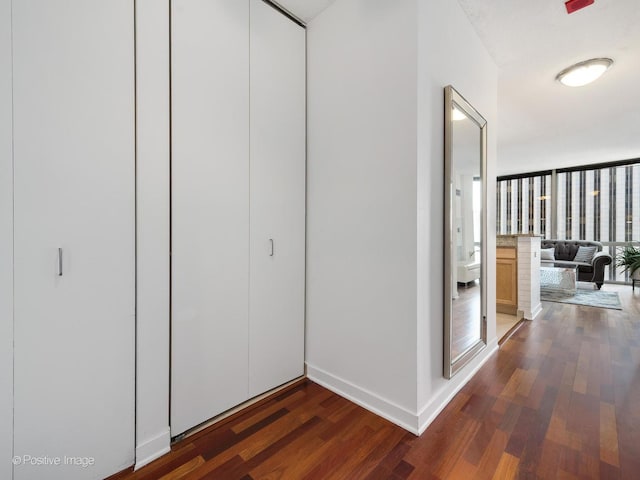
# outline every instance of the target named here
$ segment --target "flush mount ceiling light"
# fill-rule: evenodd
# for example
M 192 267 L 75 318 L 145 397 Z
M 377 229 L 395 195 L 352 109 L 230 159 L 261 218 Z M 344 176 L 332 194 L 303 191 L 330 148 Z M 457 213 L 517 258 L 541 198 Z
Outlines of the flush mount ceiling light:
M 565 69 L 558 74 L 556 78 L 558 81 L 564 85 L 572 87 L 577 87 L 586 85 L 598 79 L 612 64 L 614 60 L 607 58 L 595 58 L 578 63 Z

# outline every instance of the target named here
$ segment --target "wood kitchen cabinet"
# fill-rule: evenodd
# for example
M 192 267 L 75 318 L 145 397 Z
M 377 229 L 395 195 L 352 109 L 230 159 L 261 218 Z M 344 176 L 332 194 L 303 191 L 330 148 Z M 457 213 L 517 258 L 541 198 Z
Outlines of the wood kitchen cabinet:
M 514 247 L 498 247 L 496 253 L 496 312 L 505 313 L 514 315 L 517 313 L 518 299 L 517 270 L 518 270 L 517 261 L 517 249 Z

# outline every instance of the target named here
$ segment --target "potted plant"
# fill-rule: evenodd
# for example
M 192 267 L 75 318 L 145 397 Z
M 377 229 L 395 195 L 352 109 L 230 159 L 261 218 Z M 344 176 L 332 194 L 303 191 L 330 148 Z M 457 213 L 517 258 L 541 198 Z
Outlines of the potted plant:
M 632 279 L 640 280 L 640 247 L 629 244 L 620 249 L 620 253 L 617 255 L 616 262 L 616 266 L 622 268 L 622 272 L 628 271 Z

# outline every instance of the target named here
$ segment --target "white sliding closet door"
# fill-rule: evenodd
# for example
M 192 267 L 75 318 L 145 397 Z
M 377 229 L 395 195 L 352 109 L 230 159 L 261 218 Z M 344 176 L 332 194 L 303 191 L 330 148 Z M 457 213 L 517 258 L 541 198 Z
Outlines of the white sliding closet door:
M 15 255 L 15 366 L 14 455 L 38 457 L 37 462 L 61 462 L 57 465 L 32 465 L 33 460 L 14 466 L 14 479 L 101 479 L 133 464 L 134 459 L 135 217 L 134 9 L 132 0 L 22 0 L 13 2 L 14 135 Z M 91 464 L 85 467 L 69 464 L 83 459 Z
M 248 384 L 249 192 L 249 0 L 172 0 L 172 321 L 171 435 L 175 436 L 248 399 Z
M 305 220 L 305 30 L 260 0 L 251 0 L 250 82 L 251 92 L 250 118 L 251 146 L 250 174 L 251 182 L 251 234 L 249 378 L 250 395 L 254 396 L 302 375 L 304 360 Z

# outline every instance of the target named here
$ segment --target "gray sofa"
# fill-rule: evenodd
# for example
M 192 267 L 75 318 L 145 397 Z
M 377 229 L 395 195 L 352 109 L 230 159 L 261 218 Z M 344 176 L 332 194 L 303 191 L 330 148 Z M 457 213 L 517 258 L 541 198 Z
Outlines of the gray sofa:
M 563 240 L 541 239 L 541 249 L 554 248 L 555 261 L 541 261 L 541 266 L 577 266 L 578 281 L 591 282 L 595 283 L 599 290 L 604 282 L 604 267 L 612 263 L 612 257 L 603 251 L 603 246 L 600 242 L 579 240 Z M 573 261 L 580 246 L 595 246 L 597 250 L 593 258 L 591 263 L 582 263 Z

